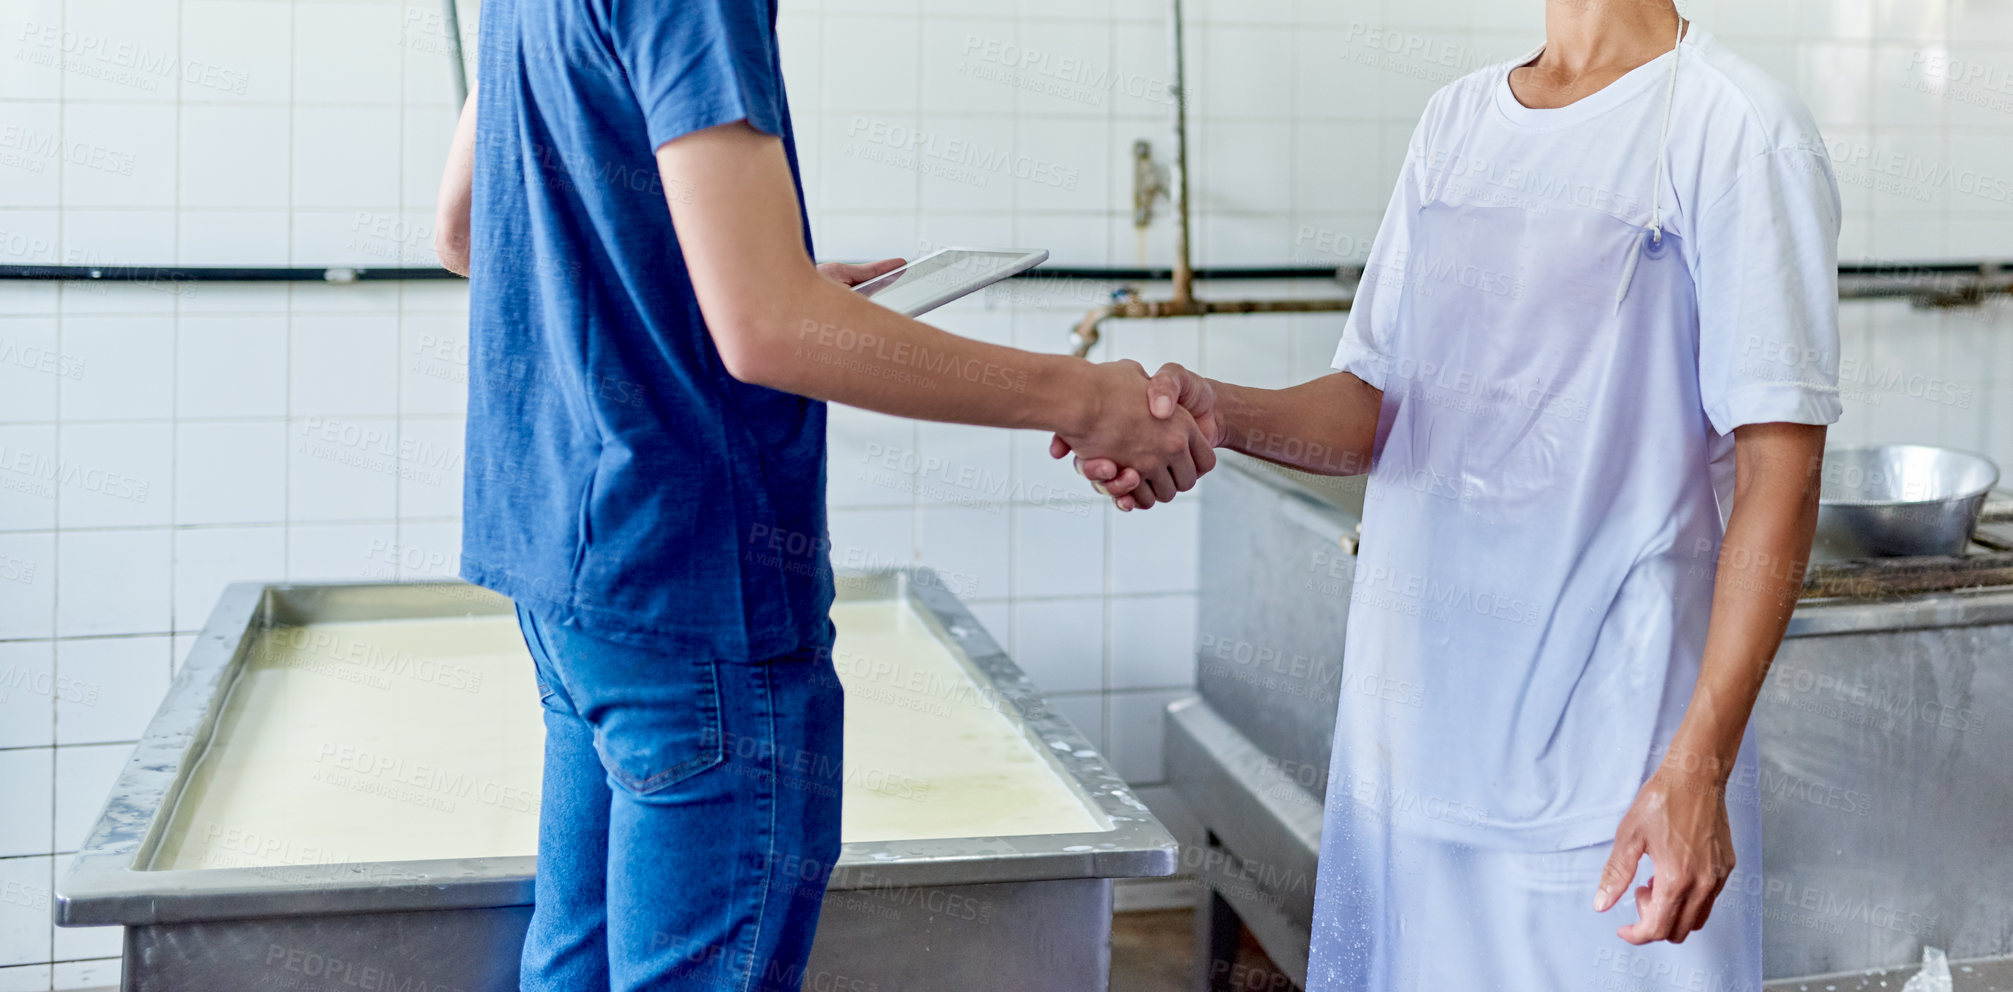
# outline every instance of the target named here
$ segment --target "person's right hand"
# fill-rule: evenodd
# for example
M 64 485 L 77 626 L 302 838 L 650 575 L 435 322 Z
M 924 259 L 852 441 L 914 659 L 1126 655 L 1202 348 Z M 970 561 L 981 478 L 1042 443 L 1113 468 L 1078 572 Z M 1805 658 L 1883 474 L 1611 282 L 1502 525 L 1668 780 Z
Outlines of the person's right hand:
M 1210 468 L 1214 463 L 1213 448 L 1223 444 L 1224 426 L 1216 410 L 1216 399 L 1210 380 L 1176 363 L 1162 365 L 1147 385 L 1148 410 L 1155 418 L 1168 419 L 1181 409 L 1194 421 L 1198 433 L 1211 450 L 1208 460 Z M 1102 494 L 1109 496 L 1121 511 L 1149 508 L 1156 501 L 1153 487 L 1140 488 L 1144 478 L 1132 464 L 1119 459 L 1088 455 L 1059 434 L 1051 440 L 1050 454 L 1057 459 L 1076 451 L 1075 467 Z
M 1149 392 L 1154 386 L 1137 362 L 1124 360 L 1096 365 L 1098 406 L 1090 426 L 1079 435 L 1056 434 L 1050 450 L 1075 451 L 1098 462 L 1125 466 L 1129 476 L 1125 496 L 1140 508 L 1174 498 L 1176 493 L 1192 488 L 1199 476 L 1215 467 L 1214 446 L 1191 415 L 1170 400 L 1162 404 Z

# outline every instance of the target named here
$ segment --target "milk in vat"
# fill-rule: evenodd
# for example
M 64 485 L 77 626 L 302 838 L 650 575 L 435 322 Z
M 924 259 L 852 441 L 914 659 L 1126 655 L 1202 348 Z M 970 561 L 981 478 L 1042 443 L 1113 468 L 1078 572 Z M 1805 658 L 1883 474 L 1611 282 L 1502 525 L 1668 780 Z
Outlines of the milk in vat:
M 157 869 L 395 861 L 512 856 L 535 853 L 542 729 L 533 674 L 513 617 L 493 616 L 318 623 L 270 628 L 254 643 L 149 867 Z M 849 842 L 1104 831 L 1110 826 L 1085 806 L 948 647 L 902 599 L 838 603 L 832 614 L 840 633 L 833 660 L 847 691 L 842 837 Z

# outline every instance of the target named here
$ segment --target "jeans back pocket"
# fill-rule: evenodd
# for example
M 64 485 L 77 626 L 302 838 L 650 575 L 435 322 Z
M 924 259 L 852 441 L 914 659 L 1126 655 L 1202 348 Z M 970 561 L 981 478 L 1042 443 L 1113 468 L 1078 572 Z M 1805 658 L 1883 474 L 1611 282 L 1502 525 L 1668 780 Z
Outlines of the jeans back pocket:
M 663 678 L 642 692 L 624 693 L 622 699 L 604 706 L 593 721 L 596 748 L 613 782 L 639 796 L 666 788 L 725 761 L 718 666 L 713 660 L 680 660 L 663 665 Z

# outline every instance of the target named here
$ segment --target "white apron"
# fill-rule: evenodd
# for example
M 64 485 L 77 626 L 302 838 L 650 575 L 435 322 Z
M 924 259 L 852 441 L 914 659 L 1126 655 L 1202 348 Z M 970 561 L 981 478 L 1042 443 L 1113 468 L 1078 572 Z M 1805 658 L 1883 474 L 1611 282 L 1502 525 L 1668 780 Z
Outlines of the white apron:
M 1445 176 L 1428 178 L 1412 225 L 1364 519 L 1343 662 L 1351 684 L 1405 687 L 1405 691 L 1344 693 L 1339 708 L 1322 844 L 1308 988 L 1341 992 L 1611 992 L 1641 989 L 1759 992 L 1761 888 L 1730 883 L 1705 928 L 1680 945 L 1629 946 L 1613 930 L 1636 919 L 1632 892 L 1609 914 L 1592 912 L 1593 897 L 1618 821 L 1659 759 L 1689 699 L 1704 644 L 1731 473 L 1731 438 L 1714 434 L 1700 403 L 1696 293 L 1678 234 L 1568 203 L 1488 205 L 1462 192 L 1450 203 Z M 1740 877 L 1760 879 L 1758 803 L 1751 731 L 1728 797 Z

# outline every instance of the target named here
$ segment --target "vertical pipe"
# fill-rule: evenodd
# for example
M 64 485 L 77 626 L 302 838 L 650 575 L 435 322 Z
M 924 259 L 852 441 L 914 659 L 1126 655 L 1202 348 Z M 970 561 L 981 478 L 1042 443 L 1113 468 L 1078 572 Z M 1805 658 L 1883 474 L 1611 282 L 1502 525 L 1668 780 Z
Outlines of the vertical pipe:
M 455 87 L 455 105 L 457 112 L 466 101 L 468 93 L 467 74 L 461 43 L 461 34 L 456 0 L 442 0 L 443 4 L 447 42 L 453 70 L 452 76 Z
M 1169 16 L 1172 53 L 1172 95 L 1174 99 L 1175 154 L 1171 172 L 1173 206 L 1177 220 L 1174 266 L 1173 302 L 1180 307 L 1187 307 L 1193 300 L 1193 275 L 1190 244 L 1191 233 L 1187 170 L 1188 154 L 1186 119 L 1187 101 L 1182 0 L 1170 0 Z

